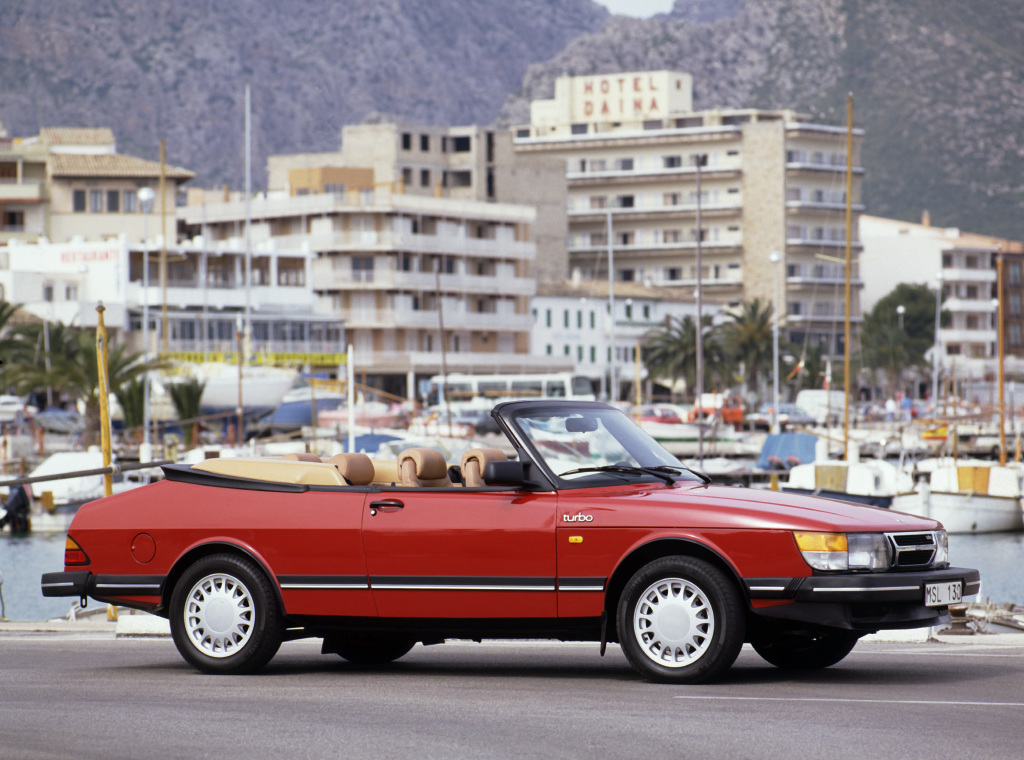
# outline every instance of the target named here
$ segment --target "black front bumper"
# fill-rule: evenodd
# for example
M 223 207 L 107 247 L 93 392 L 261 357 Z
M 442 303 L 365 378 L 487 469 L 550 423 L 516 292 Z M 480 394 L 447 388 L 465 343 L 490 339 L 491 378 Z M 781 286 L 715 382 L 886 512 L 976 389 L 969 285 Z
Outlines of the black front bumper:
M 845 574 L 831 575 L 823 574 L 800 578 L 752 578 L 745 581 L 751 599 L 785 600 L 790 603 L 756 608 L 754 613 L 769 618 L 797 621 L 847 629 L 869 631 L 921 627 L 943 624 L 949 620 L 948 607 L 930 607 L 925 604 L 925 585 L 961 581 L 964 598 L 980 592 L 980 572 L 962 567 L 910 572 Z

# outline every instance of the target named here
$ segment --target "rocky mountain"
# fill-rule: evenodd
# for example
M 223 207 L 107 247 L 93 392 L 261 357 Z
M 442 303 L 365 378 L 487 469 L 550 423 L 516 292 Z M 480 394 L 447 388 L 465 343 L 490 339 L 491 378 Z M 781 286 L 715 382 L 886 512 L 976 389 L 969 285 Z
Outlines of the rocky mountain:
M 552 59 L 529 68 L 520 91 L 508 100 L 500 118 L 504 124 L 527 121 L 529 99 L 552 96 L 554 79 L 563 73 L 580 74 L 666 68 L 690 72 L 694 78 L 694 107 L 743 106 L 796 109 L 828 123 L 845 124 L 847 92 L 854 96 L 854 124 L 866 130 L 863 157 L 866 173 L 863 191 L 868 213 L 916 222 L 927 209 L 934 224 L 1022 240 L 1024 234 L 1024 0 L 677 0 L 672 13 L 643 21 L 614 17 L 599 31 L 583 34 Z
M 161 137 L 166 140 L 168 161 L 197 171 L 196 185 L 230 183 L 239 188 L 244 172 L 244 83 L 252 87 L 254 187 L 262 185 L 267 154 L 337 149 L 341 126 L 386 114 L 425 124 L 491 124 L 509 93 L 518 89 L 528 64 L 551 58 L 580 33 L 599 30 L 609 12 L 590 0 L 221 0 L 48 0 L 44 2 L 0 2 L 0 118 L 12 136 L 34 135 L 43 126 L 110 126 L 116 134 L 119 152 L 157 159 Z
M 644 20 L 613 16 L 591 0 L 238 0 L 51 0 L 40 3 L 0 3 L 0 117 L 12 135 L 29 135 L 49 126 L 111 126 L 122 152 L 156 159 L 160 138 L 166 139 L 169 162 L 197 171 L 196 185 L 242 184 L 244 83 L 252 83 L 254 186 L 261 187 L 267 154 L 336 149 L 342 125 L 386 117 L 433 124 L 509 124 L 527 120 L 529 99 L 551 96 L 557 75 L 669 68 L 693 74 L 695 107 L 744 106 L 797 109 L 827 123 L 844 124 L 847 92 L 854 94 L 856 124 L 866 130 L 864 199 L 869 213 L 916 221 L 927 208 L 934 224 L 1024 240 L 1024 0 L 677 0 L 671 13 Z

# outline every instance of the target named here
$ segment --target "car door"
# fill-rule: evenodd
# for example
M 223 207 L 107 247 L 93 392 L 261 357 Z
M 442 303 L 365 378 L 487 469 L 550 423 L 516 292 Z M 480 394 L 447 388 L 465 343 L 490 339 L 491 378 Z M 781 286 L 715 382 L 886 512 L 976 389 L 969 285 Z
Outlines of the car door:
M 380 617 L 421 618 L 508 618 L 555 617 L 557 613 L 555 587 L 555 521 L 556 497 L 554 493 L 486 492 L 467 489 L 439 489 L 421 488 L 385 490 L 366 499 L 362 521 L 364 550 L 374 602 Z

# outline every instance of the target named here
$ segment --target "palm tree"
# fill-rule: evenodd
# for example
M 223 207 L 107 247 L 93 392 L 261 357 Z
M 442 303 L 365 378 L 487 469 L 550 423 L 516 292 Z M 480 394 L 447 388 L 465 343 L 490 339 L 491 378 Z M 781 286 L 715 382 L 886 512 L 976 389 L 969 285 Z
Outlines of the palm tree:
M 696 392 L 696 363 L 697 345 L 696 320 L 690 315 L 673 320 L 670 316 L 665 326 L 647 333 L 644 354 L 644 361 L 651 376 L 670 378 L 673 386 L 682 378 L 689 392 Z M 727 376 L 724 351 L 716 329 L 712 327 L 712 320 L 709 315 L 703 318 L 704 328 L 703 342 L 704 384 L 706 388 L 712 387 L 715 380 L 720 380 Z
M 200 402 L 205 386 L 205 382 L 192 378 L 168 384 L 168 391 L 177 414 L 179 420 L 194 420 L 200 416 Z M 184 441 L 186 448 L 191 448 L 194 443 L 196 423 L 190 423 L 185 425 L 183 429 Z
M 86 429 L 84 436 L 86 444 L 94 442 L 99 433 L 100 413 L 99 374 L 95 333 L 54 323 L 47 326 L 50 350 L 44 358 L 41 349 L 41 333 L 44 328 L 42 324 L 21 325 L 16 330 L 19 343 L 16 353 L 21 359 L 12 370 L 14 384 L 20 394 L 50 387 L 84 402 Z M 115 393 L 129 382 L 140 378 L 148 371 L 166 366 L 163 360 L 157 359 L 146 362 L 142 353 L 128 353 L 124 345 L 108 346 L 108 363 L 107 367 L 108 387 Z
M 750 301 L 743 301 L 739 311 L 729 315 L 730 321 L 722 325 L 722 338 L 729 354 L 736 362 L 743 364 L 748 396 L 755 395 L 759 376 L 771 367 L 773 359 L 773 306 L 769 303 L 762 303 L 758 297 Z
M 0 300 L 0 388 L 7 389 L 7 372 L 11 367 L 19 344 L 12 331 L 7 327 L 18 312 L 21 306 Z

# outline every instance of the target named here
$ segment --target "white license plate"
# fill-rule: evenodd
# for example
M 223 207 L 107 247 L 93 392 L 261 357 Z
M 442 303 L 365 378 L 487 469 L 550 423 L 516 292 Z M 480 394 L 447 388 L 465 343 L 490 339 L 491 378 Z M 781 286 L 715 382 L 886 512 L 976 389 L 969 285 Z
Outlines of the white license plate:
M 950 604 L 958 603 L 962 601 L 962 585 L 960 581 L 951 581 L 942 583 L 926 584 L 924 589 L 925 603 L 926 606 L 946 606 Z

